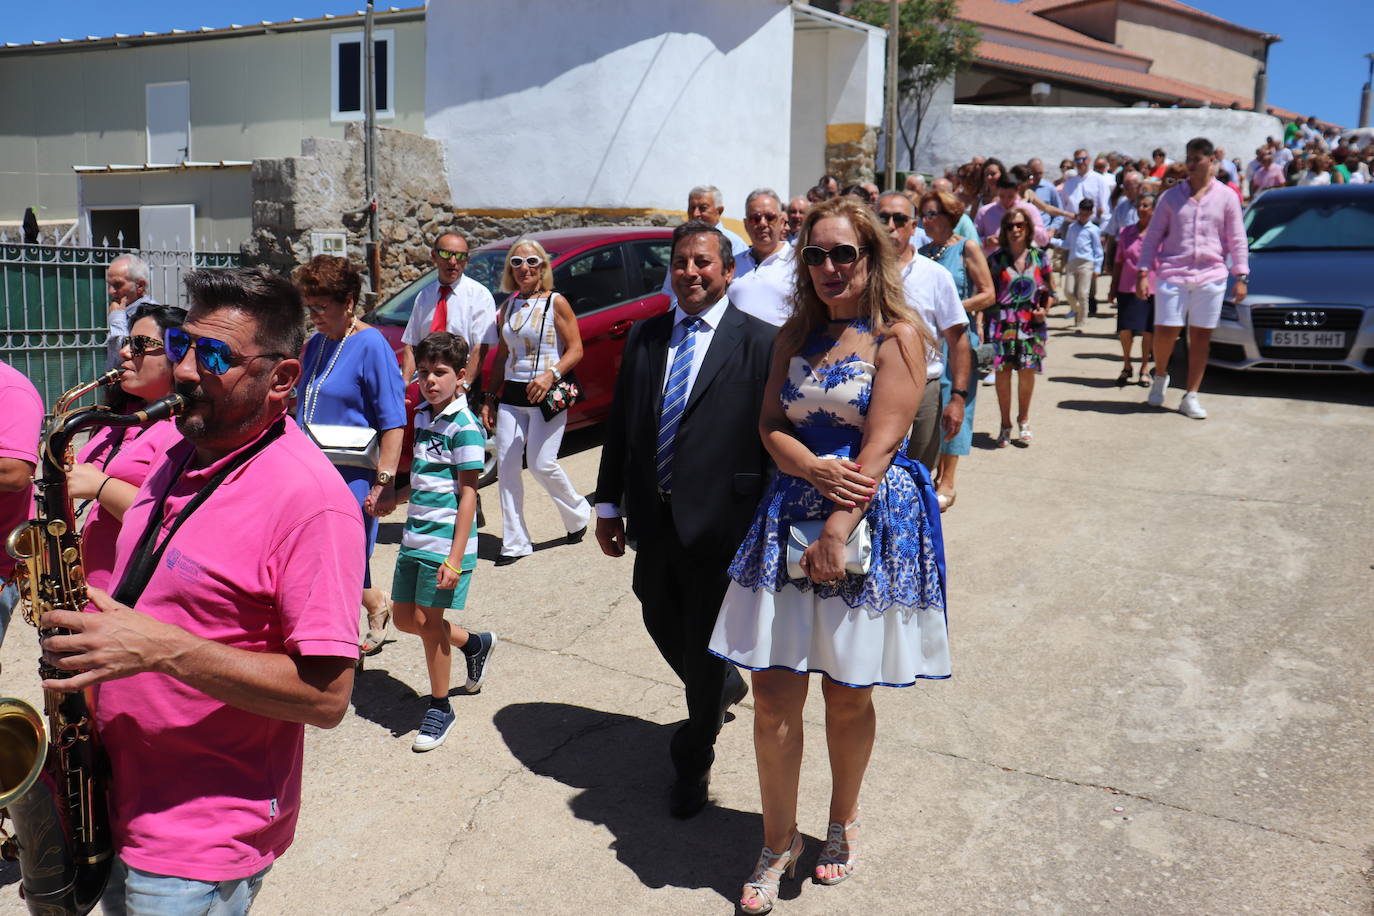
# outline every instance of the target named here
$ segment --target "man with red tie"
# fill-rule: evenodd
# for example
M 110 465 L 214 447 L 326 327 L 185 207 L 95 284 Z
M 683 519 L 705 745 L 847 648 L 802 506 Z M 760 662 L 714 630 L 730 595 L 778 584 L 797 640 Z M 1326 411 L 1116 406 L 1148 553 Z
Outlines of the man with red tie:
M 464 381 L 458 384 L 465 391 L 478 386 L 481 369 L 489 346 L 497 342 L 494 298 L 482 284 L 464 275 L 469 253 L 467 241 L 456 232 L 445 232 L 436 239 L 431 257 L 438 271 L 437 280 L 419 292 L 403 335 L 402 374 L 408 384 L 415 372 L 413 348 L 429 334 L 444 331 L 460 336 L 469 344 L 470 352 Z

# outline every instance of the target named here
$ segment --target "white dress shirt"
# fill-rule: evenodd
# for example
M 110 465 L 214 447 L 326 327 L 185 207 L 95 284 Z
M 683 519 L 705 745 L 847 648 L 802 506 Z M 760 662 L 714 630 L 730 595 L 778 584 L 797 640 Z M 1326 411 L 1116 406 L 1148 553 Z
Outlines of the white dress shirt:
M 793 313 L 793 297 L 795 290 L 795 252 L 792 245 L 784 243 L 778 251 L 757 262 L 752 248 L 735 258 L 735 277 L 729 287 L 728 298 L 737 308 L 774 326 L 781 327 Z
M 670 334 L 664 368 L 664 374 L 659 387 L 665 392 L 675 357 L 685 341 L 687 334 L 684 322 L 693 317 L 701 318 L 702 322 L 693 333 L 692 363 L 688 374 L 687 389 L 689 399 L 713 337 L 731 301 L 727 295 L 695 316 L 691 316 L 676 304 L 673 310 L 673 326 Z M 618 504 L 610 502 L 598 502 L 595 506 L 597 518 L 618 518 L 621 514 Z
M 495 304 L 492 295 L 481 283 L 463 274 L 447 300 L 447 332 L 464 337 L 472 350 L 483 344 L 493 345 L 498 342 L 495 320 Z M 409 319 L 402 337 L 402 342 L 414 347 L 428 335 L 438 303 L 441 283 L 437 280 L 418 293 Z
M 1062 197 L 1064 204 L 1063 209 L 1076 213 L 1079 202 L 1085 198 L 1092 200 L 1095 206 L 1093 222 L 1100 226 L 1110 217 L 1110 196 L 1113 182 L 1104 174 L 1090 171 L 1083 175 L 1075 174 L 1065 181 Z
M 934 347 L 927 350 L 927 380 L 938 379 L 944 372 L 944 358 L 938 339 L 945 330 L 969 323 L 953 278 L 948 270 L 933 260 L 918 254 L 901 271 L 907 303 L 918 312 L 937 339 Z

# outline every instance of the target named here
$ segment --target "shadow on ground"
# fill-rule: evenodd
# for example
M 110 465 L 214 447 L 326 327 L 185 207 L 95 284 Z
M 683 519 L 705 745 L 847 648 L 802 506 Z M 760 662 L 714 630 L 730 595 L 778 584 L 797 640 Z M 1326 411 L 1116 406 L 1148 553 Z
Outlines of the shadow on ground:
M 363 660 L 363 668 L 356 672 L 351 704 L 358 716 L 381 726 L 389 731 L 392 737 L 400 737 L 416 730 L 425 712 L 428 695 L 422 696 L 409 685 L 393 677 L 385 667 L 385 657 L 373 656 Z M 460 664 L 456 669 L 455 679 L 458 686 L 451 689 L 449 695 L 452 701 L 459 703 L 468 695 L 464 689 Z M 393 646 L 395 639 L 387 639 L 382 646 Z M 418 648 L 418 638 L 402 636 L 416 640 Z
M 531 771 L 582 791 L 569 802 L 577 818 L 606 827 L 615 837 L 612 847 L 618 859 L 647 887 L 710 888 L 732 903 L 736 902 L 761 845 L 762 828 L 759 815 L 711 805 L 694 818 L 679 822 L 667 814 L 667 792 L 672 776 L 668 755 L 669 739 L 676 725 L 660 725 L 629 716 L 560 703 L 508 704 L 495 715 L 495 724 L 513 754 Z M 800 896 L 803 875 L 812 872 L 820 841 L 808 836 L 796 879 L 782 881 L 782 900 Z

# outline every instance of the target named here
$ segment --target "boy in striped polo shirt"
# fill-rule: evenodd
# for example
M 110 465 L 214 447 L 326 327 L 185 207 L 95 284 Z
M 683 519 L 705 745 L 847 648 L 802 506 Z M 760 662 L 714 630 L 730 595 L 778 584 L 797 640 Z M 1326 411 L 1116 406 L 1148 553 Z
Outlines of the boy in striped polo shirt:
M 463 610 L 476 562 L 477 528 L 475 523 L 477 479 L 484 465 L 485 434 L 460 392 L 470 347 L 461 336 L 439 331 L 424 338 L 414 350 L 421 393 L 427 403 L 415 413 L 415 435 L 407 521 L 392 583 L 393 617 L 399 630 L 420 635 L 424 647 L 431 688 L 430 702 L 412 747 L 416 752 L 432 750 L 444 742 L 456 718 L 449 701 L 452 648 L 458 648 L 464 656 L 467 670 L 466 690 L 472 694 L 481 689 L 487 662 L 498 639 L 491 633 L 474 633 L 444 620 L 444 609 Z

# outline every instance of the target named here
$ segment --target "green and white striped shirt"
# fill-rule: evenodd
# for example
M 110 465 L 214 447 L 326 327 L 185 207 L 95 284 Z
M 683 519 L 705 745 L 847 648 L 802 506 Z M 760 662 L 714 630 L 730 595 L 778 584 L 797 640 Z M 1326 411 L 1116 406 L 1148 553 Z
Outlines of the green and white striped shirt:
M 410 480 L 411 489 L 408 515 L 400 553 L 440 564 L 448 558 L 454 540 L 460 490 L 460 471 L 482 470 L 484 463 L 485 433 L 460 393 L 436 418 L 429 404 L 422 405 L 415 414 L 415 438 Z M 478 541 L 475 517 L 464 548 L 461 570 L 475 569 Z

